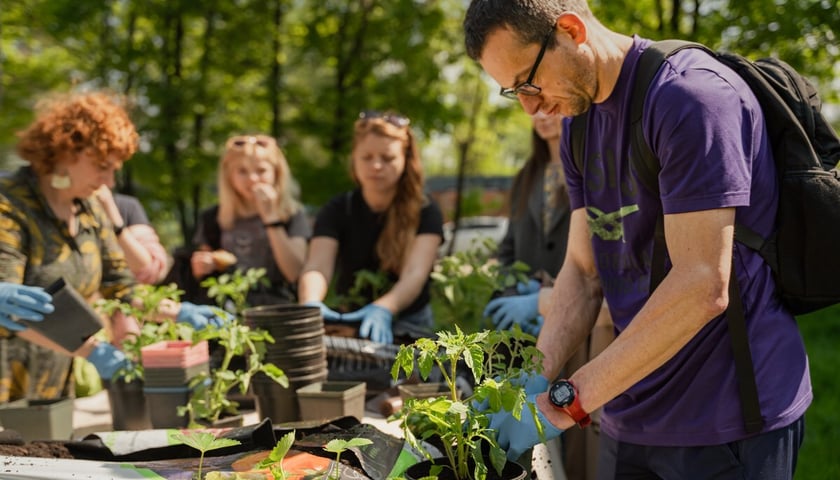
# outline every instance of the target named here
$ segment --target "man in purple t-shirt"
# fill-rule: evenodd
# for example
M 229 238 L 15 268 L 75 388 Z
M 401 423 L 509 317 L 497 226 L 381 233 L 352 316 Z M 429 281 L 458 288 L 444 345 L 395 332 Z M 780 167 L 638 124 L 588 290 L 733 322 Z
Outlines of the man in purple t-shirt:
M 472 0 L 465 21 L 467 51 L 502 87 L 501 95 L 519 100 L 527 114 L 572 116 L 588 112 L 583 172 L 571 158 L 570 135 L 563 134 L 561 150 L 573 210 L 567 255 L 554 285 L 552 310 L 546 318 L 537 346 L 545 355 L 543 376 L 553 380 L 591 328 L 603 297 L 609 304 L 618 337 L 604 352 L 567 379 L 556 380 L 547 392 L 529 392 L 549 438 L 576 424 L 586 426 L 589 412 L 603 406 L 600 478 L 792 478 L 804 425 L 803 416 L 812 398 L 806 353 L 793 317 L 780 303 L 770 269 L 757 253 L 733 241 L 735 220 L 766 236 L 773 230 L 778 198 L 775 167 L 760 105 L 738 75 L 699 50 L 688 49 L 671 56 L 659 71 L 646 95 L 642 122 L 645 139 L 660 162 L 659 197 L 642 188 L 630 168 L 629 107 L 637 62 L 650 41 L 610 31 L 594 17 L 584 0 Z M 741 410 L 730 338 L 725 316 L 731 267 L 740 286 L 764 427 L 758 434 L 747 434 Z M 524 413 L 520 422 L 504 411 L 494 415 L 491 423 L 511 459 L 539 441 L 532 417 Z M 654 225 L 663 213 L 670 269 L 654 293 L 649 293 Z

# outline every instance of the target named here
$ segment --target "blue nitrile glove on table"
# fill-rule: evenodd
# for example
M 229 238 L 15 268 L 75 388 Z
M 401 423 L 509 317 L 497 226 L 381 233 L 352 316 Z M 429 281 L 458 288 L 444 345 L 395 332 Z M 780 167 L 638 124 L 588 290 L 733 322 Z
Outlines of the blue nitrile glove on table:
M 204 329 L 209 325 L 220 327 L 232 320 L 230 314 L 218 308 L 207 305 L 197 305 L 190 302 L 182 302 L 180 310 L 176 318 L 176 323 L 188 323 L 198 330 Z
M 303 304 L 305 306 L 312 306 L 320 308 L 321 314 L 324 321 L 332 321 L 336 322 L 342 320 L 342 317 L 340 313 L 326 306 L 323 302 L 317 301 L 310 301 Z
M 536 397 L 539 393 L 527 395 L 526 402 L 534 406 L 536 413 L 536 418 L 527 405 L 523 406 L 519 420 L 515 419 L 510 411 L 505 410 L 489 414 L 490 419 L 489 428 L 495 430 L 499 446 L 506 451 L 508 460 L 514 461 L 530 448 L 540 443 L 559 437 L 563 431 L 557 428 L 546 419 L 536 404 Z M 543 428 L 544 434 L 541 438 L 537 429 L 536 421 L 539 421 Z
M 43 314 L 53 313 L 52 297 L 41 288 L 6 282 L 0 282 L 0 325 L 11 331 L 19 332 L 24 330 L 28 327 L 13 320 L 12 316 L 31 321 L 43 321 Z
M 369 339 L 375 342 L 389 344 L 393 342 L 392 326 L 393 314 L 387 309 L 375 304 L 369 304 L 356 311 L 341 315 L 342 321 L 361 321 L 359 332 L 360 337 Z
M 127 367 L 129 363 L 124 353 L 110 343 L 100 342 L 94 348 L 86 358 L 96 369 L 100 377 L 104 380 L 109 380 L 121 369 Z
M 514 323 L 520 324 L 524 331 L 524 326 L 535 319 L 539 314 L 538 308 L 539 300 L 539 291 L 514 296 L 500 297 L 496 298 L 490 301 L 485 308 L 483 313 L 484 317 L 490 317 L 494 325 L 497 329 L 504 330 L 511 328 Z

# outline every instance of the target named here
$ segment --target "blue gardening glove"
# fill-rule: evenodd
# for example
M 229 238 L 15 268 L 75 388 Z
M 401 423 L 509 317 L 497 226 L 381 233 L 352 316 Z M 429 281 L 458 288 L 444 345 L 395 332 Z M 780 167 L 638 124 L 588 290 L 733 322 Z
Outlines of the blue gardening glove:
M 322 318 L 326 321 L 332 321 L 336 322 L 342 320 L 342 315 L 338 312 L 326 306 L 323 302 L 317 301 L 310 301 L 303 304 L 306 306 L 312 306 L 319 307 L 321 311 Z
M 176 318 L 176 323 L 188 323 L 193 326 L 196 330 L 201 330 L 205 328 L 209 325 L 220 327 L 232 320 L 232 316 L 223 310 L 207 305 L 197 305 L 190 302 L 182 302 L 180 310 Z
M 507 452 L 507 458 L 512 461 L 516 460 L 527 450 L 537 444 L 559 437 L 563 431 L 557 428 L 547 420 L 537 406 L 536 393 L 526 396 L 526 402 L 536 410 L 536 417 L 531 411 L 528 405 L 523 406 L 519 421 L 507 410 L 489 414 L 490 420 L 489 428 L 496 431 L 499 446 Z M 542 426 L 544 435 L 540 437 L 536 424 L 537 420 Z
M 534 319 L 539 315 L 538 309 L 539 297 L 539 292 L 515 296 L 499 297 L 490 301 L 485 308 L 483 313 L 484 317 L 490 317 L 495 327 L 500 330 L 508 330 L 515 322 L 521 326 Z
M 392 326 L 393 314 L 387 309 L 375 304 L 369 304 L 356 311 L 341 315 L 342 321 L 361 321 L 359 332 L 360 337 L 369 339 L 375 342 L 389 344 L 393 342 Z
M 535 372 L 531 372 L 521 371 L 517 377 L 509 379 L 511 384 L 522 387 L 526 395 L 539 394 L 548 391 L 550 381 L 544 376 Z M 480 411 L 486 411 L 489 407 L 489 401 L 486 399 L 479 403 L 474 401 L 473 407 Z
M 539 281 L 534 279 L 530 279 L 527 283 L 518 282 L 516 286 L 518 294 L 522 295 L 536 293 L 540 291 L 542 285 Z
M 19 332 L 25 330 L 26 326 L 16 322 L 11 318 L 12 316 L 31 321 L 43 321 L 43 314 L 53 313 L 52 297 L 41 288 L 5 282 L 0 282 L 0 325 L 11 331 Z
M 88 362 L 92 363 L 103 380 L 110 380 L 116 372 L 123 368 L 127 367 L 129 363 L 124 353 L 109 343 L 99 342 L 87 357 Z

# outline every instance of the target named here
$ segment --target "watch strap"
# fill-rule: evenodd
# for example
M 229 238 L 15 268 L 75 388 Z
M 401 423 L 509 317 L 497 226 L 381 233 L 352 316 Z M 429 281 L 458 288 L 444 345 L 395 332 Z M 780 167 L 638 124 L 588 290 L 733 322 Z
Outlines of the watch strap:
M 582 429 L 591 424 L 591 416 L 582 407 L 578 390 L 576 386 L 570 380 L 561 380 L 571 386 L 574 392 L 574 397 L 571 403 L 564 407 L 559 407 L 562 411 L 571 417 L 576 424 Z

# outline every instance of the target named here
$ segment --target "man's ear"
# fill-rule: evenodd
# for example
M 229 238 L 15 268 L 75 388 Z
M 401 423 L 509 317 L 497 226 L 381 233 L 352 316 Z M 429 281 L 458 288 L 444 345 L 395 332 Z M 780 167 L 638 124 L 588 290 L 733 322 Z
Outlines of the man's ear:
M 558 17 L 556 23 L 556 29 L 561 32 L 565 32 L 575 44 L 582 44 L 586 41 L 587 35 L 587 30 L 585 22 L 582 20 L 580 16 L 572 12 L 565 12 Z

